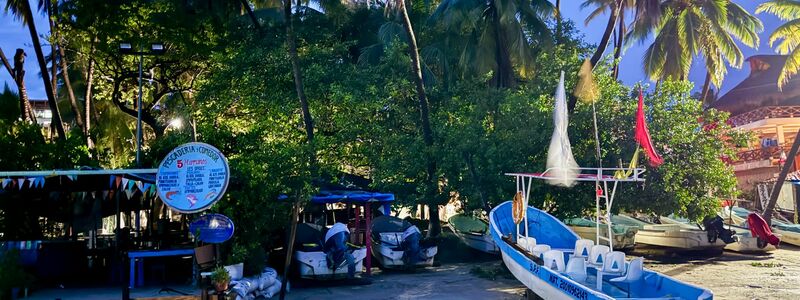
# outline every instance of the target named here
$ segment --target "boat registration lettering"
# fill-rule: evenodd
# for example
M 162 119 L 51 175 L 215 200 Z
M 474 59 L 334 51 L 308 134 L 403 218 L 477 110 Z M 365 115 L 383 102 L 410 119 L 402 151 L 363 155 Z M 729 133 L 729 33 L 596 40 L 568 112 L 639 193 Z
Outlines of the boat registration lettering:
M 564 279 L 557 276 L 551 274 L 550 281 L 563 291 L 571 295 L 577 299 L 586 300 L 588 296 L 587 292 L 583 289 L 578 287 L 570 282 Z
M 537 274 L 538 276 L 540 266 L 537 264 L 532 262 L 529 266 L 529 271 L 534 274 Z

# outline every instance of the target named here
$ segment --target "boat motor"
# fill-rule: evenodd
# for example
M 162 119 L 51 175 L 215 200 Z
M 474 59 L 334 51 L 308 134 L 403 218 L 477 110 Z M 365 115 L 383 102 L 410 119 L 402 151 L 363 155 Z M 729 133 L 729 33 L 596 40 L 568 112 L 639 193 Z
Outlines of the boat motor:
M 412 225 L 403 232 L 401 246 L 404 252 L 404 262 L 408 265 L 415 265 L 419 261 L 427 259 L 425 258 L 420 246 L 421 233 L 416 226 Z
M 708 237 L 708 241 L 712 243 L 716 242 L 716 239 L 719 238 L 723 240 L 727 244 L 737 242 L 737 239 L 734 237 L 735 233 L 734 231 L 724 228 L 723 218 L 717 216 L 705 218 L 703 224 Z
M 347 262 L 348 266 L 348 276 L 353 278 L 355 271 L 355 264 L 353 256 L 348 250 L 349 231 L 345 224 L 339 223 L 337 222 L 326 232 L 323 250 L 326 254 L 327 265 L 330 269 L 335 270 Z

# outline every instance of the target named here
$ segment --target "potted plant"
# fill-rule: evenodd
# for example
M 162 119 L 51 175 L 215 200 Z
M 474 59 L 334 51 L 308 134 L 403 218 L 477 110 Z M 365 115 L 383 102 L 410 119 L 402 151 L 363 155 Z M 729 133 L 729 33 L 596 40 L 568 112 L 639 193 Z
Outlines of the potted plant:
M 211 281 L 215 288 L 216 292 L 222 292 L 228 289 L 229 284 L 231 279 L 230 275 L 225 268 L 220 266 L 220 267 L 215 268 L 213 272 L 210 277 Z

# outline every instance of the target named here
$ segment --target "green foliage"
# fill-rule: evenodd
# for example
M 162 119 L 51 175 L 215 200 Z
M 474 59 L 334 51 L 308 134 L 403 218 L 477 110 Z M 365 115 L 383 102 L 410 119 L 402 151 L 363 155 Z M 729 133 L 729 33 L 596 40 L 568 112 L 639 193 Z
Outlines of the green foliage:
M 26 271 L 23 268 L 19 263 L 19 258 L 20 258 L 18 250 L 12 249 L 12 250 L 5 252 L 0 255 L 0 299 L 6 299 L 7 295 L 11 295 L 11 288 L 20 288 L 28 286 L 33 282 L 33 277 Z M 14 299 L 15 297 L 9 298 Z
M 89 151 L 82 139 L 75 134 L 71 135 L 64 141 L 58 140 L 49 142 L 45 140 L 39 125 L 31 124 L 21 121 L 10 122 L 0 119 L 0 170 L 38 170 L 71 169 L 82 166 L 97 166 L 97 162 L 91 159 Z
M 20 102 L 18 94 L 12 92 L 6 83 L 1 94 L 0 92 L 0 120 L 8 122 L 12 122 L 19 119 L 21 115 L 20 108 Z
M 223 267 L 219 266 L 214 269 L 214 270 L 210 276 L 210 278 L 213 283 L 222 284 L 230 282 L 231 277 L 227 270 Z

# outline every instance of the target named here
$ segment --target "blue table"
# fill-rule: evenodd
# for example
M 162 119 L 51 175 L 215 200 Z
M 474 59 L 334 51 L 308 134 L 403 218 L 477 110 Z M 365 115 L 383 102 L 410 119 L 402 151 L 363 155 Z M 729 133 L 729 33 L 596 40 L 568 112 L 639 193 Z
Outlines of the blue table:
M 155 257 L 178 256 L 194 256 L 194 249 L 170 249 L 168 250 L 152 250 L 130 251 L 129 250 L 128 255 L 130 262 L 130 271 L 129 284 L 130 288 L 135 288 L 136 268 L 137 264 L 135 263 L 137 258 L 140 259 L 140 263 L 145 257 Z M 143 284 L 143 280 L 139 280 L 139 285 Z M 140 274 L 144 274 L 141 271 Z

